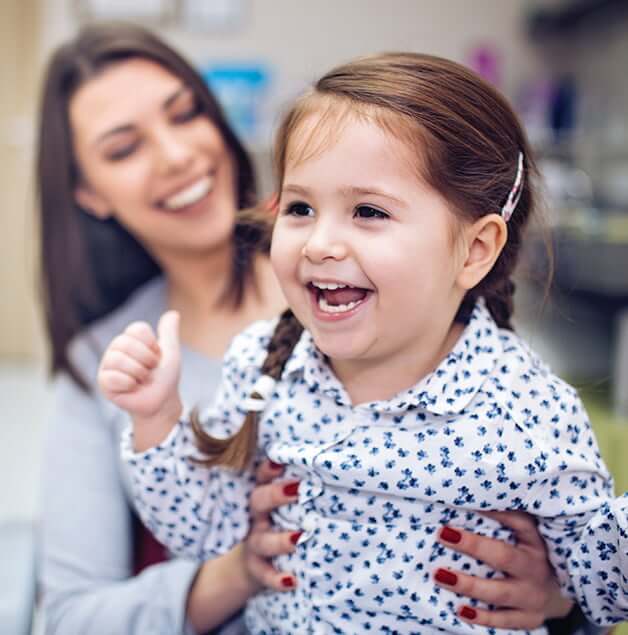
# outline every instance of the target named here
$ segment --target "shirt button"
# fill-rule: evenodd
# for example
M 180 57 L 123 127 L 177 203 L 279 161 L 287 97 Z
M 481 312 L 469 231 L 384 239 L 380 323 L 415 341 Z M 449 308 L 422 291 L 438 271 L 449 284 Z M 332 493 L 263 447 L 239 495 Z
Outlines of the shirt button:
M 316 529 L 318 525 L 318 520 L 317 522 L 316 514 L 312 512 L 305 513 L 302 523 L 302 530 L 308 534 L 312 534 Z

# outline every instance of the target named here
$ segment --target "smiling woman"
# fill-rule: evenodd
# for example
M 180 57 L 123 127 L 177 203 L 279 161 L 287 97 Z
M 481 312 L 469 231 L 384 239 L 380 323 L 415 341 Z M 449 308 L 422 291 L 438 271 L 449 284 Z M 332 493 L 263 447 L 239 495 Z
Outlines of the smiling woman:
M 263 247 L 258 247 L 256 229 L 240 222 L 241 210 L 257 201 L 251 162 L 201 78 L 177 53 L 142 28 L 118 24 L 89 27 L 56 51 L 47 68 L 41 111 L 38 157 L 39 212 L 41 216 L 42 278 L 47 329 L 52 352 L 53 389 L 56 403 L 48 429 L 43 470 L 43 540 L 41 578 L 48 633 L 79 634 L 181 633 L 215 628 L 232 616 L 261 585 L 245 571 L 244 563 L 252 560 L 263 565 L 264 584 L 281 588 L 280 575 L 261 559 L 294 548 L 287 534 L 272 533 L 272 546 L 266 546 L 267 531 L 258 532 L 256 546 L 244 542 L 218 558 L 201 564 L 182 560 L 156 563 L 157 543 L 134 539 L 134 514 L 129 499 L 129 474 L 116 457 L 125 415 L 107 406 L 94 386 L 102 348 L 121 324 L 140 319 L 155 324 L 162 311 L 171 306 L 182 314 L 183 346 L 181 386 L 188 406 L 210 404 L 220 373 L 220 359 L 231 337 L 258 316 L 275 316 L 284 305 Z M 269 486 L 274 501 L 261 503 L 262 511 L 291 499 L 278 484 Z M 133 573 L 153 562 L 139 577 Z

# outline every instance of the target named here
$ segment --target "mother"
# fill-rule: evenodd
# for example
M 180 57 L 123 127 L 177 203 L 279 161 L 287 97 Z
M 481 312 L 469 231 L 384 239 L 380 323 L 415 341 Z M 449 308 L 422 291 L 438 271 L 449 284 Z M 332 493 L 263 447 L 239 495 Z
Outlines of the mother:
M 273 569 L 264 558 L 293 549 L 290 534 L 271 533 L 266 514 L 271 508 L 294 499 L 294 484 L 278 482 L 260 486 L 252 496 L 253 529 L 247 542 L 220 557 L 202 564 L 178 559 L 157 563 L 136 574 L 146 561 L 146 539 L 136 539 L 126 477 L 117 458 L 123 415 L 98 395 L 94 382 L 101 353 L 113 335 L 135 319 L 154 323 L 167 307 L 180 311 L 183 348 L 181 391 L 189 406 L 205 406 L 218 382 L 221 357 L 231 337 L 252 321 L 277 314 L 285 306 L 263 249 L 256 248 L 256 229 L 238 222 L 239 210 L 257 203 L 252 163 L 201 78 L 178 54 L 146 30 L 126 25 L 104 25 L 89 27 L 54 53 L 47 70 L 41 112 L 38 157 L 38 175 L 44 303 L 54 379 L 55 410 L 47 431 L 44 464 L 42 584 L 48 633 L 110 634 L 202 632 L 225 623 L 263 584 L 287 590 L 295 581 Z M 513 517 L 505 522 L 521 522 L 521 537 L 532 536 L 517 548 L 467 534 L 443 533 L 460 541 L 449 546 L 470 553 L 511 572 L 507 581 L 476 580 L 459 574 L 454 583 L 446 575 L 442 585 L 482 599 L 507 598 L 508 609 L 474 616 L 477 622 L 527 628 L 569 609 L 560 599 L 530 521 Z M 263 481 L 281 474 L 281 466 L 264 465 L 261 471 Z

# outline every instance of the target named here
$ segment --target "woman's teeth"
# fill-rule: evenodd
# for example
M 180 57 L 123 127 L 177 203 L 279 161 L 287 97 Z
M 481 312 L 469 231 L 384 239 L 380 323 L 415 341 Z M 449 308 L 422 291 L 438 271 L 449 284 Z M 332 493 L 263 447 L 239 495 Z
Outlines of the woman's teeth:
M 206 176 L 190 186 L 174 195 L 164 200 L 163 205 L 166 209 L 175 210 L 194 204 L 206 196 L 211 191 L 213 184 L 213 178 L 210 176 Z

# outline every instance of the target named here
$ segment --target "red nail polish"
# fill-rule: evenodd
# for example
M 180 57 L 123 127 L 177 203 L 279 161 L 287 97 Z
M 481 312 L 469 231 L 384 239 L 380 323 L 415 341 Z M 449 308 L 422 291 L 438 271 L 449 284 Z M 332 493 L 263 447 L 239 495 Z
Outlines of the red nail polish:
M 462 535 L 460 532 L 447 526 L 446 526 L 441 529 L 440 535 L 441 539 L 445 541 L 453 544 L 457 544 L 461 541 Z
M 464 617 L 464 618 L 469 620 L 473 620 L 477 617 L 477 613 L 476 610 L 472 608 L 467 606 L 463 606 L 460 611 L 460 616 Z
M 283 487 L 283 491 L 284 495 L 289 496 L 294 496 L 298 495 L 299 481 L 295 481 L 286 485 Z
M 297 545 L 298 542 L 300 537 L 303 533 L 302 531 L 291 533 L 290 540 L 293 545 Z
M 456 586 L 458 579 L 456 574 L 452 572 L 445 569 L 440 568 L 436 571 L 435 578 L 436 580 L 444 584 L 451 586 Z
M 281 579 L 281 583 L 283 587 L 288 588 L 293 588 L 295 585 L 294 579 L 290 576 L 286 576 Z
M 272 470 L 279 470 L 283 468 L 284 467 L 282 464 L 274 462 L 275 461 L 269 460 L 268 461 L 269 465 Z

